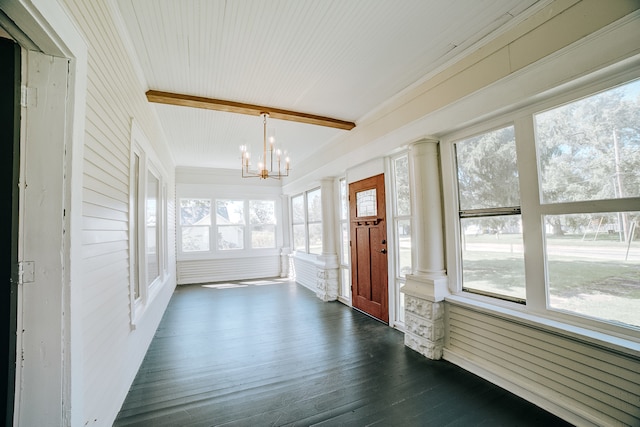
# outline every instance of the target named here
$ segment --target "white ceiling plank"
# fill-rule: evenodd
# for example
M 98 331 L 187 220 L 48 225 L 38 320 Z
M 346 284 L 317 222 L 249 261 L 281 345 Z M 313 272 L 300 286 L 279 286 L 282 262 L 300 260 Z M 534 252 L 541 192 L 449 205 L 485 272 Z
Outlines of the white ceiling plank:
M 250 0 L 236 1 L 214 0 L 115 0 L 148 87 L 155 90 L 273 107 L 356 122 L 364 117 L 468 48 L 500 30 L 513 17 L 523 13 L 538 0 L 384 0 Z M 237 117 L 232 114 L 166 105 L 154 105 L 179 166 L 192 167 L 240 168 L 237 147 L 245 140 L 260 142 L 260 117 Z M 291 137 L 293 164 L 308 157 L 342 131 L 272 120 L 282 134 Z

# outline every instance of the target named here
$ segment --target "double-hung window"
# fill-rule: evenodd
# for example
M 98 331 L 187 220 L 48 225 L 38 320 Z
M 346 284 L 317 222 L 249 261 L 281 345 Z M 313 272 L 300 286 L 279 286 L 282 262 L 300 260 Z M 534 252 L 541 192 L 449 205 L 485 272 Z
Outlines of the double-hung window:
M 130 174 L 129 234 L 130 272 L 130 311 L 131 325 L 134 326 L 161 283 L 168 274 L 168 260 L 166 244 L 167 240 L 167 204 L 166 179 L 142 130 L 133 121 L 131 131 Z
M 601 84 L 602 91 L 579 99 L 563 96 L 563 103 L 549 101 L 519 112 L 511 118 L 513 124 L 445 144 L 445 156 L 455 162 L 458 222 L 455 228 L 458 239 L 453 289 L 521 303 L 537 313 L 545 312 L 561 318 L 607 329 L 640 327 L 640 119 L 640 79 L 612 87 Z
M 186 199 L 180 199 L 180 214 L 179 218 L 181 229 L 181 246 L 182 252 L 202 252 L 210 250 L 211 215 L 211 199 L 195 198 L 190 198 Z
M 518 171 L 516 159 L 516 144 L 513 125 L 459 141 L 455 144 L 458 178 L 460 232 L 461 238 L 462 284 L 463 290 L 522 302 L 526 300 Z
M 535 114 L 534 126 L 539 175 L 541 227 L 544 231 L 543 243 L 549 308 L 630 325 L 640 326 L 640 232 L 637 228 L 640 224 L 640 79 L 588 97 Z
M 291 210 L 292 226 L 293 246 L 294 250 L 311 254 L 322 254 L 322 214 L 321 189 L 317 188 L 295 196 L 291 198 Z
M 180 198 L 179 202 L 180 210 L 180 253 L 198 256 L 205 256 L 215 253 L 230 253 L 236 251 L 260 249 L 275 249 L 277 244 L 277 226 L 276 201 L 272 199 L 244 199 L 210 198 L 197 197 L 193 198 Z

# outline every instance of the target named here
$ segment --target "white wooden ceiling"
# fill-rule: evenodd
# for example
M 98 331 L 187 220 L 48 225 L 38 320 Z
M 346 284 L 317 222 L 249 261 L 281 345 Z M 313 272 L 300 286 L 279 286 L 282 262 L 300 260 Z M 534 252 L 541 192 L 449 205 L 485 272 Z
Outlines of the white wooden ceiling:
M 515 17 L 526 12 L 538 0 L 116 0 L 120 13 L 149 89 L 262 105 L 356 122 L 440 66 L 489 37 Z M 178 166 L 225 168 L 240 168 L 239 146 L 246 143 L 259 152 L 262 142 L 262 122 L 260 117 L 152 103 L 159 117 Z M 275 128 L 278 141 L 290 152 L 293 164 L 305 158 L 345 131 L 326 127 L 270 119 L 269 126 Z

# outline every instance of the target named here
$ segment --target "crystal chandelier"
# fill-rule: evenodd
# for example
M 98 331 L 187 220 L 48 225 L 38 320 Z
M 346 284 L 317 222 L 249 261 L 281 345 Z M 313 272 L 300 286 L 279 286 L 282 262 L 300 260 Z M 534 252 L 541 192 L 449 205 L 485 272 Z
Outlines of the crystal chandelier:
M 263 155 L 258 161 L 256 169 L 251 169 L 250 154 L 246 145 L 241 146 L 242 178 L 248 178 L 257 177 L 261 179 L 273 178 L 274 179 L 280 179 L 289 175 L 290 165 L 289 157 L 279 149 L 275 148 L 275 137 L 273 134 L 267 135 L 267 123 L 268 113 L 261 113 L 260 115 L 263 119 Z M 284 173 L 282 170 L 282 163 L 284 159 Z M 276 167 L 274 170 L 274 163 Z

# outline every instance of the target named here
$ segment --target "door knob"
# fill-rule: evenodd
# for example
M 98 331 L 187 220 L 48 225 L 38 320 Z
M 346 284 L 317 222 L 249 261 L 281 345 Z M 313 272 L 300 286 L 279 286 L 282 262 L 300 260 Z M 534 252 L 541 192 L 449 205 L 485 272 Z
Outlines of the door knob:
M 381 251 L 380 252 L 384 254 L 388 253 L 387 252 L 387 250 L 385 249 L 381 249 Z

